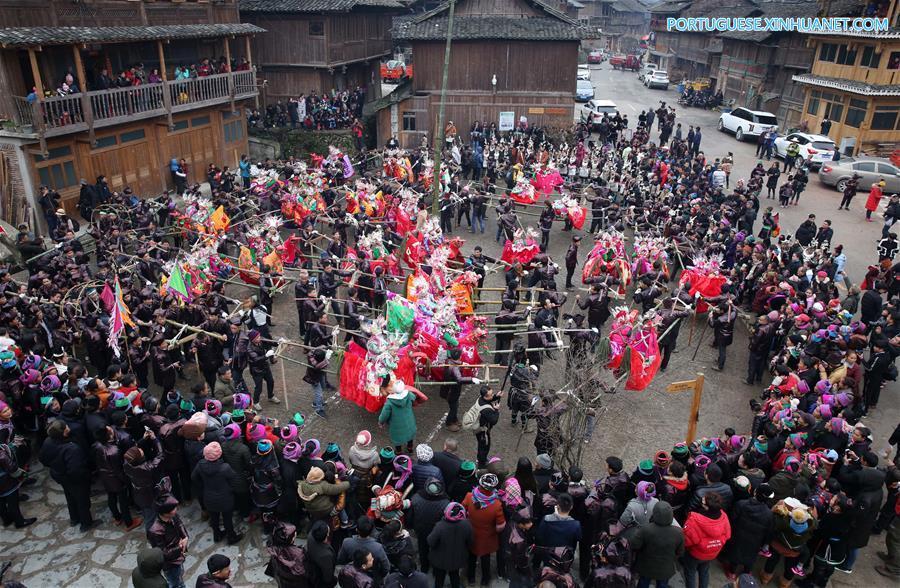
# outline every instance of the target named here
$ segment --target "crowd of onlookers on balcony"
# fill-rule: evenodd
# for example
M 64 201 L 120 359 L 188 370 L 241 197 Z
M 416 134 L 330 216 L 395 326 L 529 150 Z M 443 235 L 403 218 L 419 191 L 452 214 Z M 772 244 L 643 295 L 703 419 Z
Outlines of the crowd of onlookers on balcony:
M 358 87 L 353 90 L 348 90 L 327 92 L 320 95 L 315 92 L 295 98 L 289 99 L 286 103 L 281 101 L 268 105 L 265 109 L 248 111 L 248 125 L 252 128 L 301 128 L 307 130 L 327 130 L 353 128 L 357 125 L 361 127 L 360 119 L 366 95 L 365 88 Z
M 138 63 L 120 71 L 116 76 L 111 76 L 109 68 L 103 68 L 88 86 L 87 91 L 98 91 L 134 87 L 150 84 L 160 84 L 163 80 L 159 67 L 148 68 L 142 63 Z M 199 63 L 176 66 L 167 79 L 171 81 L 180 81 L 205 77 L 228 72 L 228 62 L 224 56 L 217 59 L 204 58 Z M 45 86 L 44 97 L 63 96 L 79 94 L 82 90 L 74 72 L 70 68 L 54 91 L 51 86 Z M 251 66 L 247 58 L 231 59 L 231 71 L 249 71 Z M 33 87 L 27 98 L 29 102 L 37 101 L 37 89 Z

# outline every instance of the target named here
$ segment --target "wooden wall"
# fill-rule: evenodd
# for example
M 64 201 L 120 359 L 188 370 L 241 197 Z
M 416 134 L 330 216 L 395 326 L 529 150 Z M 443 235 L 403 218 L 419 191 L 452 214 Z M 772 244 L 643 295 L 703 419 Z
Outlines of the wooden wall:
M 6 27 L 47 26 L 125 26 L 187 24 L 240 23 L 236 0 L 222 0 L 215 4 L 207 1 L 189 0 L 182 2 L 161 1 L 157 2 L 138 2 L 129 0 L 0 0 L 0 23 Z
M 872 84 L 887 85 L 900 85 L 900 69 L 889 70 L 887 67 L 892 53 L 900 52 L 900 41 L 896 40 L 880 42 L 881 56 L 878 68 L 861 67 L 860 62 L 865 46 L 874 46 L 875 42 L 871 39 L 867 42 L 861 41 L 856 41 L 852 38 L 832 38 L 818 40 L 812 44 L 814 51 L 811 73 L 822 76 L 855 80 Z M 856 47 L 857 51 L 855 63 L 851 65 L 844 65 L 820 60 L 821 44 L 826 43 L 838 45 L 846 45 L 850 48 Z
M 326 68 L 301 67 L 281 68 L 266 68 L 257 74 L 259 83 L 266 79 L 266 87 L 259 97 L 267 103 L 283 102 L 291 98 L 296 98 L 303 94 L 308 95 L 313 92 L 320 94 L 333 90 L 353 89 L 359 86 L 372 90 L 372 70 L 378 66 L 378 62 L 365 63 L 359 62 L 346 65 L 346 72 L 341 68 L 335 69 L 330 74 Z M 378 95 L 368 94 L 367 100 L 376 99 Z M 375 89 L 378 89 L 378 75 L 376 71 L 375 78 Z
M 164 117 L 98 130 L 96 137 L 101 146 L 115 138 L 115 143 L 94 148 L 88 141 L 86 133 L 49 139 L 47 146 L 51 155 L 63 149 L 66 153 L 48 160 L 40 160 L 35 147 L 29 154 L 35 186 L 45 182 L 40 170 L 46 168 L 51 177 L 62 177 L 69 181 L 73 171 L 74 183 L 60 190 L 64 207 L 70 213 L 76 212 L 79 190 L 78 182 L 82 177 L 92 183 L 100 173 L 106 175 L 112 190 L 121 190 L 128 185 L 140 196 L 154 196 L 173 186 L 169 169 L 169 160 L 185 158 L 189 166 L 189 182 L 205 182 L 205 169 L 211 163 L 219 166 L 228 165 L 234 170 L 241 154 L 248 153 L 245 113 L 242 106 L 236 106 L 237 114 L 216 108 L 200 109 L 172 117 L 175 129 L 170 131 Z M 230 141 L 226 141 L 225 125 L 231 125 L 228 135 Z M 143 130 L 144 137 L 135 138 Z
M 326 64 L 326 36 L 316 37 L 309 36 L 311 20 L 325 21 L 327 17 L 313 17 L 304 15 L 290 16 L 271 14 L 259 15 L 247 13 L 245 20 L 266 29 L 268 33 L 253 38 L 253 52 L 254 62 L 263 66 L 279 64 Z
M 818 111 L 815 115 L 808 114 L 809 92 L 816 91 L 828 92 L 841 96 L 844 107 L 841 120 L 833 120 L 829 135 L 839 147 L 843 138 L 850 137 L 856 137 L 856 154 L 861 150 L 868 150 L 874 154 L 874 150 L 877 144 L 900 144 L 900 130 L 874 130 L 870 128 L 873 114 L 876 106 L 900 106 L 900 98 L 892 97 L 869 97 L 846 93 L 826 88 L 804 85 L 806 96 L 802 107 L 801 119 L 808 120 L 810 130 L 818 132 L 824 115 L 824 106 L 820 103 Z M 844 124 L 850 99 L 865 100 L 868 104 L 867 113 L 859 128 Z
M 455 9 L 456 14 L 462 16 L 500 16 L 504 15 L 526 17 L 545 17 L 548 15 L 543 11 L 534 7 L 523 0 L 460 0 Z
M 491 91 L 491 78 L 497 74 L 497 92 L 567 92 L 574 96 L 578 58 L 578 42 L 535 42 L 498 40 L 478 42 L 462 41 L 454 42 L 452 48 L 448 86 L 453 91 Z M 445 44 L 437 42 L 413 42 L 414 72 L 413 84 L 416 91 L 440 91 Z

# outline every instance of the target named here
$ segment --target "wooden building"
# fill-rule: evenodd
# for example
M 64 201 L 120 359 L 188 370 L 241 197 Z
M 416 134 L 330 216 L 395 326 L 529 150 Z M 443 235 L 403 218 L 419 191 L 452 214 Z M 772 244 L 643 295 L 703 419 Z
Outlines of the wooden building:
M 0 97 L 0 159 L 0 215 L 10 223 L 28 222 L 39 233 L 44 227 L 37 200 L 41 184 L 59 191 L 64 208 L 75 215 L 81 178 L 93 183 L 98 175 L 105 175 L 114 191 L 129 186 L 139 195 L 154 196 L 173 186 L 168 161 L 184 158 L 189 166 L 189 181 L 204 181 L 207 164 L 235 166 L 241 154 L 248 153 L 245 102 L 258 96 L 249 37 L 264 31 L 256 26 L 234 22 L 210 24 L 139 25 L 115 26 L 109 14 L 102 14 L 104 26 L 50 26 L 71 8 L 70 2 L 47 2 L 43 26 L 0 28 L 0 85 L 6 90 Z M 120 2 L 84 2 L 86 7 L 115 4 L 158 16 L 157 3 Z M 116 76 L 142 66 L 144 83 L 116 85 Z M 199 66 L 199 77 L 176 79 L 176 69 Z M 203 3 L 197 19 L 207 21 L 212 7 Z M 231 17 L 222 20 L 236 21 L 237 5 L 230 5 Z M 205 59 L 220 66 L 222 73 L 205 65 Z
M 808 34 L 814 57 L 810 73 L 793 75 L 793 80 L 804 87 L 803 117 L 807 119 L 811 129 L 818 131 L 825 116 L 832 121 L 829 136 L 835 140 L 843 152 L 887 155 L 900 146 L 900 0 L 885 1 L 878 9 L 878 14 L 888 18 L 892 29 L 884 33 Z
M 540 0 L 457 0 L 455 12 L 445 120 L 452 121 L 463 135 L 477 121 L 499 123 L 500 112 L 512 113 L 515 120 L 525 115 L 530 124 L 552 129 L 570 128 L 574 117 L 574 97 L 581 30 L 577 22 Z M 393 135 L 406 147 L 418 146 L 433 130 L 438 118 L 448 17 L 446 4 L 432 11 L 396 21 L 393 30 L 394 39 L 411 43 L 416 72 L 411 84 L 397 90 L 384 100 L 377 114 L 378 142 L 382 145 Z
M 397 0 L 240 0 L 241 19 L 245 22 L 255 24 L 269 32 L 254 39 L 254 52 L 260 79 L 266 81 L 262 96 L 267 103 L 283 102 L 301 95 L 362 87 L 370 88 L 369 98 L 378 97 L 380 84 L 379 66 L 382 58 L 392 53 L 392 42 L 390 34 L 392 17 L 405 11 L 404 4 Z
M 642 38 L 649 32 L 650 12 L 648 8 L 638 0 L 584 0 L 584 7 L 578 11 L 578 18 L 581 23 L 591 30 L 593 38 L 598 39 L 588 44 L 593 48 L 601 48 L 616 52 L 636 52 Z
M 680 76 L 676 78 L 676 55 L 675 50 L 680 44 L 679 33 L 675 31 L 669 31 L 667 27 L 667 19 L 680 17 L 691 5 L 691 0 L 666 0 L 650 8 L 650 31 L 652 38 L 644 62 L 655 63 L 662 69 L 667 71 L 672 80 L 681 80 Z

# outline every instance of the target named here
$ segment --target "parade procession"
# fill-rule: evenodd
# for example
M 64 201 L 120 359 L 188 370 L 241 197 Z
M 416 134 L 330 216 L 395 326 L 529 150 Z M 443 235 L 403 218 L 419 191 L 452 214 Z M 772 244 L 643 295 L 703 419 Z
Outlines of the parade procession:
M 0 9 L 0 80 L 10 79 L 9 115 L 0 137 L 0 587 L 433 588 L 470 586 L 525 588 L 888 587 L 900 581 L 900 413 L 896 396 L 900 347 L 900 148 L 896 109 L 865 88 L 824 82 L 858 53 L 841 33 L 720 32 L 715 71 L 679 42 L 695 34 L 665 29 L 665 17 L 775 15 L 886 19 L 891 26 L 872 55 L 859 45 L 863 68 L 900 72 L 898 1 L 849 2 L 820 11 L 809 0 L 697 2 L 487 0 L 224 0 L 220 2 L 84 2 L 75 21 L 58 0 L 39 0 L 55 16 L 52 27 L 17 6 Z M 758 72 L 731 73 L 745 45 L 793 44 L 795 36 L 816 49 L 789 89 L 734 91 Z M 119 26 L 115 10 L 133 11 L 134 26 Z

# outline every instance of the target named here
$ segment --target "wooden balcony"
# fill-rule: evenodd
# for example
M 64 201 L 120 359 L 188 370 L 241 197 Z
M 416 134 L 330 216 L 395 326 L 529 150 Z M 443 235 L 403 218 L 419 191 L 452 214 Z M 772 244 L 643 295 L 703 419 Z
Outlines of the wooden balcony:
M 15 96 L 16 114 L 15 129 L 4 129 L 11 132 L 49 137 L 84 131 L 221 104 L 254 97 L 258 95 L 254 71 L 238 71 L 185 80 L 171 81 L 132 87 L 118 88 L 45 98 L 40 101 L 29 102 L 26 98 Z

